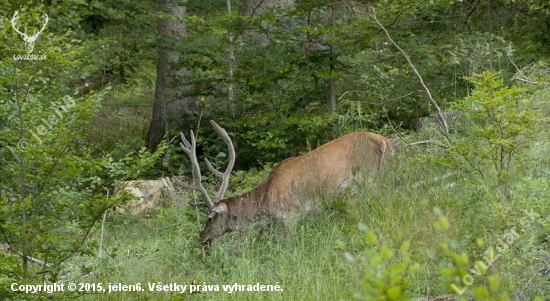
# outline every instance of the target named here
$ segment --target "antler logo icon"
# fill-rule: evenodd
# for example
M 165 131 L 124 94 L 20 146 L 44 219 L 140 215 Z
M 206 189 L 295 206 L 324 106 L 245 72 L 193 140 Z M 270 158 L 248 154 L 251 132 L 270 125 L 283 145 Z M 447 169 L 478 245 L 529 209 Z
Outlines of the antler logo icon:
M 40 34 L 43 32 L 47 25 L 49 19 L 48 15 L 44 13 L 45 19 L 45 21 L 41 29 L 38 31 L 35 30 L 34 34 L 30 36 L 27 35 L 26 31 L 26 29 L 24 33 L 19 30 L 20 24 L 19 27 L 16 23 L 19 18 L 18 11 L 15 11 L 15 12 L 11 20 L 11 22 L 12 26 L 17 33 L 21 35 L 25 43 L 25 45 L 28 55 L 32 53 L 34 49 L 34 44 Z

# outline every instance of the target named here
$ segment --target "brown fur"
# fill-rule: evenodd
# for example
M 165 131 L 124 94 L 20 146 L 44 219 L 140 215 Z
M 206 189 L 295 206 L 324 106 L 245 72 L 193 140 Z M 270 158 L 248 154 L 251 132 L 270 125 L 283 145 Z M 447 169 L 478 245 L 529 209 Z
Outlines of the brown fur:
M 367 132 L 357 132 L 348 134 L 327 143 L 306 154 L 285 160 L 273 169 L 268 177 L 260 184 L 250 191 L 238 196 L 222 200 L 213 208 L 206 226 L 201 236 L 202 241 L 206 241 L 224 234 L 225 232 L 245 226 L 264 215 L 270 216 L 287 224 L 295 219 L 300 212 L 309 210 L 314 206 L 313 202 L 316 196 L 329 196 L 341 192 L 344 188 L 364 179 L 372 179 L 394 147 L 389 140 L 380 135 Z

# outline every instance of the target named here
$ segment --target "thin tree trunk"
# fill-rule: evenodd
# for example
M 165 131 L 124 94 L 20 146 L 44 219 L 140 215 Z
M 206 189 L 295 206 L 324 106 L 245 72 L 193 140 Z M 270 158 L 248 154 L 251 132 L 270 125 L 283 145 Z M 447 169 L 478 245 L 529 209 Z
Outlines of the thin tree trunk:
M 234 99 L 234 85 L 233 81 L 235 66 L 236 61 L 234 51 L 234 39 L 233 34 L 229 34 L 228 38 L 229 48 L 229 76 L 228 95 L 228 99 L 230 107 L 230 111 L 232 119 L 235 120 L 236 116 L 236 107 Z M 231 0 L 226 0 L 227 10 L 227 14 L 230 15 L 232 11 L 231 4 Z
M 311 43 L 311 35 L 310 31 L 311 23 L 311 11 L 309 11 L 309 12 L 306 19 L 306 25 L 307 29 L 306 34 L 306 41 L 304 47 L 304 59 L 306 63 L 309 63 L 309 59 L 311 50 L 310 51 Z
M 98 257 L 101 258 L 103 257 L 103 248 L 104 236 L 106 219 L 108 211 L 106 210 L 103 215 L 103 217 L 101 229 L 100 239 L 99 252 Z M 109 197 L 109 191 L 107 191 L 107 200 Z
M 336 88 L 336 78 L 329 78 L 329 94 L 330 112 L 333 113 L 337 111 L 337 105 L 335 92 Z M 335 47 L 331 42 L 330 47 L 330 72 L 331 76 L 334 76 L 335 64 L 336 55 L 335 54 Z M 336 4 L 334 1 L 331 5 L 331 24 L 333 28 L 336 21 Z
M 335 83 L 336 79 L 332 78 L 329 81 L 329 96 L 330 108 L 330 112 L 333 113 L 337 111 L 337 106 L 335 92 Z
M 422 77 L 412 62 L 408 55 L 393 39 L 387 30 L 376 17 L 376 12 L 374 7 L 370 7 L 373 12 L 371 16 L 375 22 L 384 32 L 387 38 L 402 54 L 408 63 L 413 72 L 417 77 L 425 92 L 430 102 L 435 109 L 438 117 L 441 123 L 444 135 L 448 137 L 449 133 L 448 126 L 445 118 L 438 104 L 433 98 L 429 89 L 424 82 Z
M 186 12 L 185 6 L 176 5 L 174 0 L 157 0 L 157 7 L 158 11 L 167 15 L 159 20 L 158 28 L 159 38 L 157 49 L 158 53 L 157 72 L 157 77 L 152 119 L 146 140 L 146 144 L 149 150 L 154 150 L 162 140 L 169 130 L 171 116 L 181 116 L 184 112 L 196 108 L 192 98 L 182 96 L 186 88 L 183 84 L 179 83 L 185 77 L 187 72 L 185 68 L 175 69 L 180 60 L 180 54 L 171 45 L 187 36 L 186 28 L 184 24 L 174 19 L 174 17 L 182 18 Z
M 23 274 L 24 278 L 28 278 L 28 249 L 29 245 L 27 229 L 27 206 L 25 203 L 26 194 L 25 187 L 25 178 L 24 167 L 23 152 L 21 149 L 19 152 L 19 185 L 20 191 L 19 200 L 22 207 L 22 214 L 21 218 L 23 246 L 22 244 L 23 270 Z M 21 100 L 17 99 L 18 107 L 19 135 L 19 141 L 23 141 L 23 120 L 21 104 Z
M 490 72 L 494 74 L 493 61 L 493 41 L 492 22 L 492 1 L 490 0 L 488 2 L 488 12 L 489 32 L 489 58 Z

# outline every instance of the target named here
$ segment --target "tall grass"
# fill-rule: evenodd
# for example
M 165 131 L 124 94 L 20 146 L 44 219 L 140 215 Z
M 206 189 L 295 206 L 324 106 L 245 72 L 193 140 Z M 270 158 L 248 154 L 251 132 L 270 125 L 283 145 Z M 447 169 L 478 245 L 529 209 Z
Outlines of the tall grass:
M 95 270 L 92 274 L 79 276 L 78 281 L 127 284 L 140 283 L 146 289 L 146 283 L 211 284 L 242 284 L 280 284 L 284 292 L 203 292 L 191 295 L 186 294 L 150 292 L 86 295 L 86 300 L 181 300 L 190 298 L 200 300 L 325 300 L 350 299 L 362 278 L 362 265 L 347 261 L 344 251 L 359 255 L 367 246 L 358 227 L 359 222 L 377 234 L 380 244 L 396 248 L 406 240 L 411 240 L 411 258 L 423 266 L 422 271 L 414 277 L 414 295 L 423 296 L 445 293 L 445 288 L 437 269 L 444 259 L 439 248 L 440 236 L 431 225 L 437 219 L 433 211 L 433 206 L 439 206 L 450 216 L 453 226 L 452 237 L 474 237 L 480 233 L 479 221 L 488 218 L 483 212 L 465 219 L 459 210 L 471 212 L 467 191 L 462 191 L 456 182 L 454 188 L 444 188 L 453 178 L 433 183 L 428 180 L 442 175 L 443 171 L 424 162 L 412 162 L 406 158 L 411 153 L 395 158 L 391 170 L 378 178 L 374 184 L 366 183 L 355 192 L 351 192 L 307 214 L 294 226 L 290 243 L 284 240 L 280 225 L 274 223 L 247 231 L 232 233 L 214 242 L 211 247 L 205 248 L 198 243 L 198 231 L 193 210 L 188 204 L 185 194 L 166 207 L 158 209 L 154 215 L 147 219 L 133 220 L 129 217 L 115 216 L 111 218 L 105 233 L 108 258 L 99 264 L 92 260 L 87 261 Z M 467 250 L 470 240 L 456 241 L 461 249 Z M 338 247 L 340 241 L 346 244 L 345 250 Z M 487 220 L 486 229 L 492 227 Z
M 365 183 L 337 198 L 324 202 L 315 210 L 305 214 L 292 228 L 290 242 L 284 239 L 281 225 L 273 223 L 226 235 L 207 247 L 200 245 L 198 239 L 199 230 L 189 195 L 183 192 L 147 218 L 138 220 L 119 215 L 110 215 L 105 234 L 106 258 L 99 260 L 93 257 L 83 256 L 72 262 L 74 268 L 63 279 L 69 281 L 134 284 L 139 282 L 147 291 L 147 283 L 210 284 L 223 284 L 280 284 L 284 292 L 203 292 L 192 294 L 157 292 L 91 294 L 81 297 L 87 300 L 350 300 L 366 278 L 362 271 L 370 264 L 364 255 L 381 246 L 397 249 L 407 239 L 412 243 L 409 252 L 412 260 L 422 267 L 413 277 L 409 292 L 418 298 L 453 293 L 439 271 L 443 268 L 457 268 L 441 249 L 440 244 L 445 241 L 455 253 L 467 256 L 471 263 L 482 259 L 484 250 L 495 243 L 502 233 L 515 226 L 524 209 L 532 209 L 541 216 L 485 274 L 476 278 L 476 285 L 486 285 L 490 275 L 500 274 L 502 291 L 508 291 L 511 300 L 529 300 L 539 295 L 549 299 L 550 284 L 549 223 L 550 170 L 548 128 L 543 126 L 537 133 L 531 146 L 511 171 L 510 198 L 507 202 L 497 201 L 491 186 L 470 175 L 446 169 L 435 160 L 444 155 L 441 146 L 432 145 L 403 149 L 396 154 L 385 171 L 371 183 Z M 446 216 L 451 224 L 448 233 L 439 232 L 433 225 L 441 215 Z M 365 234 L 359 227 L 375 232 L 378 241 L 375 246 L 366 243 Z M 416 140 L 439 137 L 431 128 L 410 138 Z M 540 110 L 547 119 L 548 106 L 541 103 Z M 95 246 L 100 234 L 96 232 L 89 246 Z M 466 129 L 452 135 L 468 135 Z M 247 178 L 261 180 L 255 173 Z M 200 223 L 204 222 L 205 212 L 201 212 Z M 241 181 L 247 188 L 252 184 L 248 181 Z M 350 257 L 363 259 L 350 261 Z

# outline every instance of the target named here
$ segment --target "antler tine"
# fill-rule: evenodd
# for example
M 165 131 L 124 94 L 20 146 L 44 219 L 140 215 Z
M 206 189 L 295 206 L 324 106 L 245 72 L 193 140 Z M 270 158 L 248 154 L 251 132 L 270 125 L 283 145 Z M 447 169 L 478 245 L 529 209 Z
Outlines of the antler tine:
M 18 11 L 15 11 L 13 16 L 12 17 L 11 22 L 12 26 L 14 26 L 15 28 L 16 22 L 19 18 L 18 13 Z
M 205 158 L 205 161 L 209 170 L 217 176 L 222 177 L 223 177 L 223 173 L 214 168 L 213 166 L 207 158 Z
M 222 199 L 226 192 L 229 184 L 229 179 L 235 163 L 235 157 L 236 159 L 235 150 L 232 141 L 225 129 L 221 128 L 215 121 L 211 120 L 210 122 L 216 132 L 225 143 L 228 148 L 229 152 L 229 162 L 224 172 L 221 172 L 215 169 L 209 161 L 205 159 L 207 165 L 210 171 L 216 175 L 222 178 L 222 184 L 215 199 L 215 203 Z
M 180 132 L 180 136 L 182 140 L 180 146 L 182 149 L 188 156 L 190 158 L 193 169 L 194 174 L 193 185 L 183 183 L 179 181 L 182 186 L 187 189 L 191 189 L 198 190 L 201 194 L 205 203 L 209 209 L 213 209 L 214 205 L 207 192 L 205 188 L 201 184 L 201 173 L 200 168 L 196 154 L 196 142 L 193 131 L 191 131 L 191 143 L 185 138 L 184 134 Z
M 180 131 L 180 136 L 182 141 L 180 144 L 181 147 L 184 152 L 189 155 L 192 149 L 195 145 L 194 134 L 192 130 L 190 131 L 191 135 L 190 136 L 193 143 L 192 145 L 186 138 L 185 135 L 181 132 Z
M 27 32 L 23 33 L 20 31 L 19 30 L 19 26 L 16 26 L 16 23 L 19 18 L 18 14 L 18 10 L 17 12 L 16 10 L 12 18 L 11 22 L 12 26 L 16 32 L 23 36 L 27 36 L 26 33 Z
M 46 27 L 48 23 L 49 19 L 48 15 L 45 13 L 44 12 L 45 18 L 45 22 L 43 26 L 39 31 L 34 34 L 33 35 L 33 36 L 37 36 L 41 33 L 43 32 Z
M 45 13 L 44 12 L 45 18 L 45 22 L 41 30 L 41 32 L 44 30 L 47 25 L 49 20 L 49 16 Z

